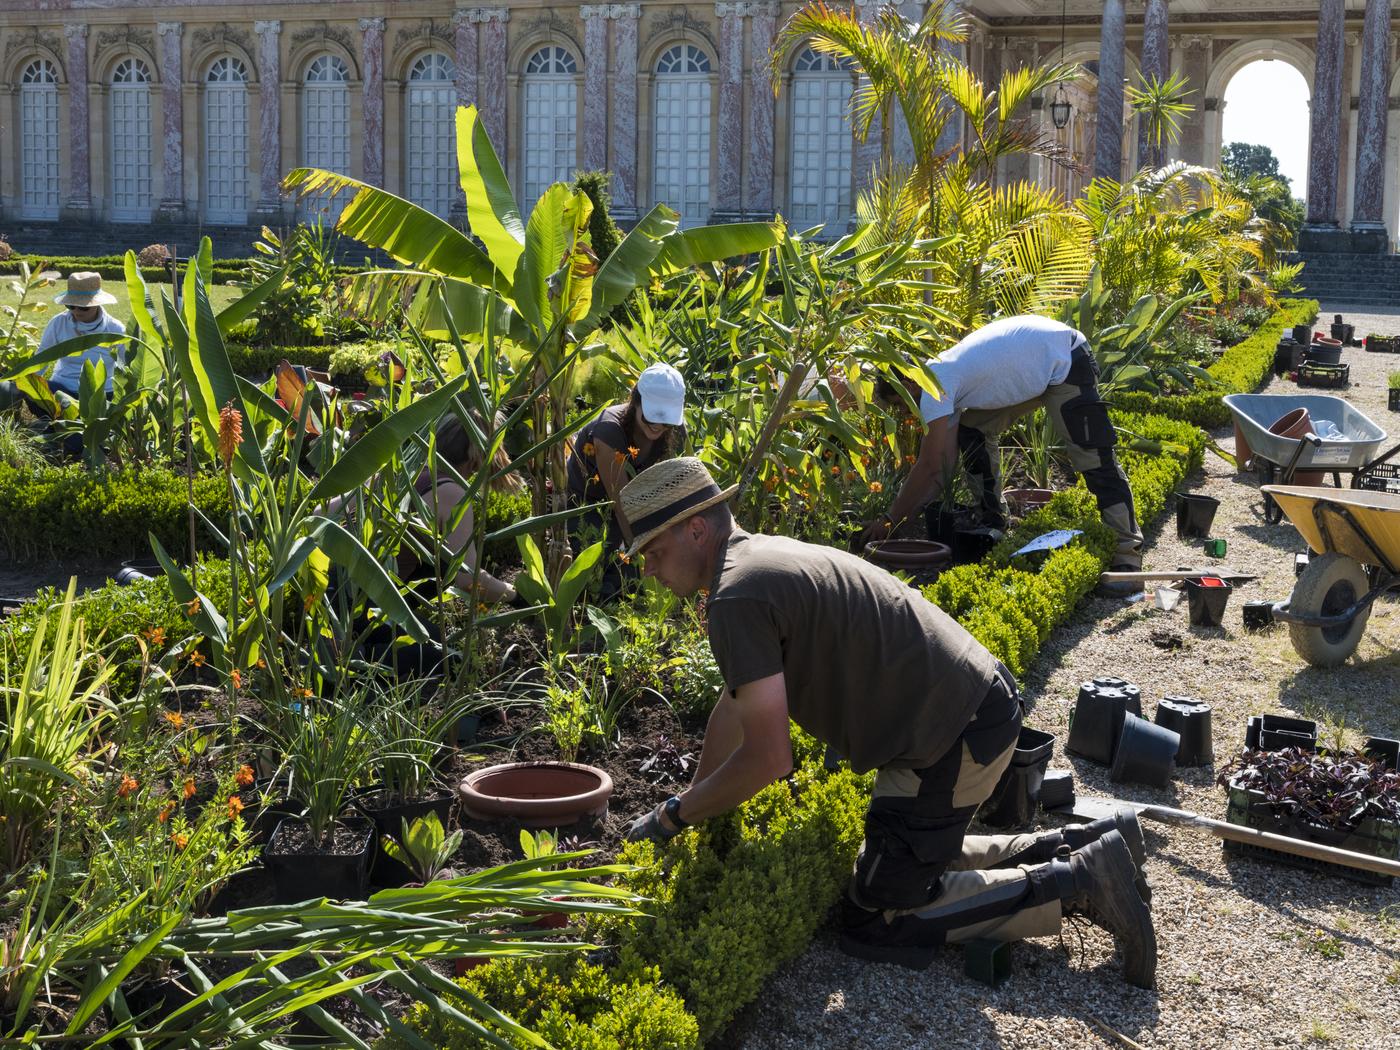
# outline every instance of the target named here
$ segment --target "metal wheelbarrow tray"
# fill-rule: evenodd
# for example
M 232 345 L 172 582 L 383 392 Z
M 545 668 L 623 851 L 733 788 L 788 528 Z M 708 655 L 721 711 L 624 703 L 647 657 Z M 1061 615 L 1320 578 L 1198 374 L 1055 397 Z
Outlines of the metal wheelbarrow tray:
M 1223 398 L 1254 453 L 1278 466 L 1288 465 L 1296 452 L 1300 453 L 1292 468 L 1300 470 L 1354 471 L 1368 464 L 1388 437 L 1384 430 L 1343 398 L 1317 394 L 1268 395 L 1264 394 L 1232 394 Z M 1298 408 L 1305 408 L 1314 422 L 1323 419 L 1332 421 L 1345 435 L 1340 440 L 1322 439 L 1320 445 L 1300 448 L 1301 439 L 1283 437 L 1269 432 L 1269 427 L 1286 414 Z

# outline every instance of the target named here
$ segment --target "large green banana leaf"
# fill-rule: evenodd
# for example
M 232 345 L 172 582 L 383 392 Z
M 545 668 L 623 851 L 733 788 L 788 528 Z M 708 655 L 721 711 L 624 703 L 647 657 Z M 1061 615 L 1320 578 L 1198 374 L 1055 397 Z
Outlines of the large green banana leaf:
M 526 229 L 508 180 L 474 106 L 458 108 L 456 119 L 458 161 L 461 185 L 466 198 L 468 218 L 473 234 L 481 240 L 491 261 L 502 274 L 513 274 L 524 248 Z

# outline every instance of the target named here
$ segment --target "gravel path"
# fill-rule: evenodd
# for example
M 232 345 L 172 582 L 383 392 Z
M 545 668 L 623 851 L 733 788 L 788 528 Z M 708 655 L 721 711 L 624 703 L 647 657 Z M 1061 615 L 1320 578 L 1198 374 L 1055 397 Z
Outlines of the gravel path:
M 949 949 L 924 973 L 851 960 L 840 954 L 828 929 L 803 956 L 782 970 L 721 1042 L 739 1050 L 956 1047 L 1275 1047 L 1282 1046 L 1395 1047 L 1400 1040 L 1400 887 L 1385 889 L 1225 854 L 1213 836 L 1147 823 L 1159 963 L 1157 991 L 1136 990 L 1121 982 L 1110 939 L 1093 929 L 1082 942 L 1067 925 L 1062 943 L 1051 937 L 1014 946 L 1013 978 L 995 990 L 964 977 L 961 951 Z M 1179 770 L 1170 790 L 1112 784 L 1106 769 L 1064 753 L 1069 715 L 1081 680 L 1118 673 L 1140 684 L 1148 717 L 1163 694 L 1191 694 L 1212 703 L 1217 769 L 1241 745 L 1247 716 L 1272 711 L 1292 712 L 1327 723 L 1325 737 L 1400 736 L 1400 604 L 1378 602 L 1356 657 L 1335 671 L 1311 670 L 1292 650 L 1285 627 L 1248 635 L 1240 625 L 1240 607 L 1246 599 L 1287 597 L 1293 583 L 1293 554 L 1306 548 L 1291 525 L 1264 526 L 1255 482 L 1209 454 L 1203 471 L 1191 480 L 1192 490 L 1221 499 L 1213 534 L 1228 539 L 1228 556 L 1220 562 L 1261 577 L 1232 595 L 1222 628 L 1191 628 L 1183 603 L 1170 614 L 1140 603 L 1091 600 L 1052 638 L 1027 677 L 1028 724 L 1057 735 L 1053 768 L 1073 768 L 1077 792 L 1175 805 L 1223 819 L 1225 800 L 1210 768 Z M 1352 386 L 1342 394 L 1400 441 L 1400 418 L 1386 410 L 1386 375 L 1400 368 L 1400 357 L 1348 349 Z M 1179 541 L 1170 523 L 1149 536 L 1148 568 L 1212 563 L 1196 545 Z M 1322 321 L 1341 311 L 1359 332 L 1400 333 L 1400 311 L 1369 313 L 1324 304 Z M 1184 648 L 1166 653 L 1149 636 L 1163 627 L 1182 636 Z M 1293 393 L 1295 384 L 1272 379 L 1263 392 Z M 1227 427 L 1214 436 L 1228 449 L 1233 436 Z M 1119 1042 L 1105 1027 L 1134 1042 Z

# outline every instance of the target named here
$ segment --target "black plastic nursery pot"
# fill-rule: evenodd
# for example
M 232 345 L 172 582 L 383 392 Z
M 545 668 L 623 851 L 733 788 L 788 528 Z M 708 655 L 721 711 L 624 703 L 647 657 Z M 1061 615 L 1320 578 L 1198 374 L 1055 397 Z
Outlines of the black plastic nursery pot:
M 1020 732 L 1012 760 L 978 817 L 983 823 L 996 827 L 1008 827 L 1029 824 L 1034 817 L 1041 791 L 1042 783 L 1054 748 L 1054 738 L 1051 734 L 1023 726 Z
M 1176 732 L 1181 739 L 1175 759 L 1177 765 L 1181 767 L 1208 765 L 1213 762 L 1212 711 L 1210 705 L 1198 699 L 1184 696 L 1167 696 L 1158 704 L 1154 720 L 1157 725 Z
M 1179 734 L 1167 728 L 1152 723 L 1136 715 L 1128 714 L 1124 719 L 1121 733 L 1115 751 L 1110 776 L 1114 782 L 1131 782 L 1160 787 L 1168 786 L 1181 740 Z
M 1311 325 L 1306 324 L 1294 325 L 1291 332 L 1294 342 L 1305 345 L 1311 342 L 1312 336 L 1312 330 Z
M 1335 365 L 1340 363 L 1342 349 L 1340 345 L 1332 345 L 1315 343 L 1308 347 L 1304 357 L 1306 363 Z
M 1234 780 L 1228 786 L 1227 822 L 1276 834 L 1392 860 L 1400 860 L 1400 822 L 1369 816 L 1348 831 L 1319 825 L 1267 801 L 1262 791 L 1243 788 Z M 1347 866 L 1286 853 L 1255 845 L 1228 841 L 1223 844 L 1227 851 L 1275 861 L 1376 886 L 1390 886 L 1394 877 Z
M 1317 729 L 1315 721 L 1274 714 L 1253 716 L 1246 722 L 1245 747 L 1252 750 L 1276 751 L 1295 746 L 1305 750 L 1315 750 L 1317 742 Z
M 1388 391 L 1388 410 L 1395 412 L 1400 412 L 1400 388 L 1390 388 Z
M 1071 770 L 1051 770 L 1046 773 L 1042 781 L 1039 801 L 1042 810 L 1053 811 L 1072 807 L 1075 801 L 1074 779 Z
M 1209 627 L 1217 627 L 1221 625 L 1224 613 L 1232 588 L 1230 584 L 1216 577 L 1204 577 L 1199 579 L 1189 579 L 1182 581 L 1188 600 L 1189 621 L 1192 626 Z
M 1383 762 L 1388 769 L 1392 771 L 1400 770 L 1400 740 L 1376 737 L 1368 737 L 1362 750 L 1371 759 Z
M 363 900 L 367 896 L 370 868 L 377 845 L 373 823 L 365 818 L 348 818 L 339 822 L 331 850 L 317 851 L 303 822 L 289 818 L 279 823 L 262 855 L 263 863 L 273 877 L 277 903 L 288 904 L 320 897 L 342 900 Z
M 1178 493 L 1177 497 L 1176 516 L 1177 531 L 1180 538 L 1204 538 L 1209 536 L 1211 526 L 1220 503 L 1219 499 L 1199 494 Z
M 1132 683 L 1113 677 L 1102 677 L 1082 684 L 1071 720 L 1070 733 L 1066 749 L 1105 766 L 1112 763 L 1124 718 L 1127 713 L 1141 714 L 1140 690 Z
M 444 829 L 449 827 L 451 809 L 455 800 L 453 794 L 446 790 L 437 791 L 430 798 L 389 804 L 383 799 L 384 791 L 379 788 L 371 788 L 354 798 L 354 807 L 372 821 L 377 836 L 390 836 L 398 840 L 402 835 L 402 826 L 405 821 L 410 825 L 416 820 L 435 813 Z M 372 885 L 384 887 L 398 887 L 411 880 L 412 872 L 402 863 L 377 849 L 369 874 Z
M 1273 604 L 1270 600 L 1244 602 L 1242 610 L 1242 621 L 1244 629 L 1248 631 L 1258 631 L 1266 629 L 1274 624 L 1274 620 L 1272 610 Z

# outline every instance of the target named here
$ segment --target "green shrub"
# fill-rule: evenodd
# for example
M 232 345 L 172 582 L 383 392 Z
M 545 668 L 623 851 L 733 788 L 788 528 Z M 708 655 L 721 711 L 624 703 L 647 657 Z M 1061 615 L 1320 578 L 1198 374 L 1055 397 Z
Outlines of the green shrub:
M 575 956 L 556 956 L 542 961 L 502 960 L 473 971 L 457 983 L 539 1035 L 558 1050 L 691 1050 L 699 1044 L 697 1024 L 676 992 L 664 986 L 657 968 L 643 968 L 634 977 L 620 978 Z M 478 1050 L 493 1046 L 441 1012 L 417 1002 L 403 1020 L 418 1035 L 440 1050 Z M 378 1044 L 378 1050 L 403 1050 L 418 1045 L 391 1034 Z
M 323 371 L 328 371 L 334 348 L 319 346 L 260 346 L 235 343 L 228 343 L 227 348 L 230 363 L 235 373 L 246 377 L 270 374 L 281 360 L 285 359 L 292 363 Z
M 532 508 L 530 494 L 525 490 L 515 493 L 492 490 L 487 493 L 484 527 L 486 535 L 530 516 Z M 520 564 L 519 550 L 514 538 L 503 540 L 489 540 L 484 544 L 483 563 L 487 568 Z
M 1232 417 L 1222 400 L 1224 395 L 1254 391 L 1269 373 L 1275 349 L 1282 333 L 1296 324 L 1311 323 L 1318 314 L 1318 303 L 1314 300 L 1283 299 L 1271 321 L 1258 328 L 1253 334 L 1228 350 L 1207 371 L 1221 384 L 1219 388 L 1166 397 L 1146 392 L 1130 392 L 1117 395 L 1114 399 L 1115 407 L 1129 411 L 1148 413 L 1187 421 L 1208 429 L 1227 424 Z
M 186 479 L 166 469 L 148 465 L 92 475 L 78 465 L 22 469 L 0 464 L 0 546 L 9 558 L 45 558 L 82 561 L 108 561 L 151 556 L 148 534 L 153 532 L 171 552 L 186 551 L 188 544 L 188 489 Z M 227 519 L 228 499 L 224 479 L 208 474 L 194 479 L 194 504 L 213 521 Z M 203 547 L 213 539 L 199 524 L 195 541 Z

